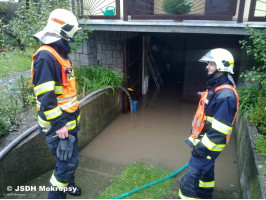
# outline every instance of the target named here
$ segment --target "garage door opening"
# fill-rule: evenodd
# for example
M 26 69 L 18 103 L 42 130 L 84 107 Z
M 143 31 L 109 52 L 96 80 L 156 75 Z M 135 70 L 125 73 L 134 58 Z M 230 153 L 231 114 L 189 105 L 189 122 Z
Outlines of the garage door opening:
M 150 100 L 154 101 L 158 95 L 160 95 L 162 90 L 172 90 L 172 93 L 178 93 L 180 99 L 187 103 L 197 104 L 198 100 L 197 91 L 203 91 L 207 89 L 206 81 L 207 83 L 206 64 L 198 62 L 198 60 L 211 49 L 218 48 L 224 48 L 228 50 L 233 54 L 235 61 L 235 65 L 233 79 L 237 82 L 240 72 L 244 70 L 240 68 L 241 60 L 241 48 L 238 40 L 243 40 L 243 36 L 221 35 L 203 35 L 197 34 L 147 33 L 126 41 L 124 47 L 124 71 L 126 75 L 126 83 L 124 87 L 134 89 L 131 92 L 133 99 L 139 101 L 147 95 Z M 128 111 L 129 109 L 129 105 L 123 105 Z M 162 84 L 160 84 L 160 79 L 162 80 Z

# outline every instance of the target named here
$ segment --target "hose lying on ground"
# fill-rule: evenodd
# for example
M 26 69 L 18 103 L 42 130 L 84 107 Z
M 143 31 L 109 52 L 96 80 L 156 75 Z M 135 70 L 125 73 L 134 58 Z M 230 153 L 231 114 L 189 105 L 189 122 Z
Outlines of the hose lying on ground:
M 5 155 L 9 153 L 12 149 L 22 141 L 29 135 L 33 132 L 38 129 L 39 125 L 37 124 L 35 125 L 21 134 L 21 135 L 14 140 L 0 152 L 0 162 L 4 157 Z M 124 88 L 120 86 L 107 86 L 109 87 L 102 88 L 91 93 L 87 95 L 87 96 L 80 100 L 80 104 L 81 103 L 86 100 L 95 95 L 108 89 L 117 88 L 117 87 L 123 90 L 127 95 L 129 100 L 131 111 L 132 114 L 132 110 L 133 110 L 131 97 L 127 90 Z
M 188 165 L 188 163 L 185 164 L 185 165 L 180 168 L 180 169 L 173 173 L 168 176 L 165 177 L 152 182 L 142 186 L 130 191 L 123 194 L 112 199 L 121 199 L 128 196 L 141 190 L 145 188 L 147 188 L 153 185 L 166 180 L 175 176 L 185 169 Z

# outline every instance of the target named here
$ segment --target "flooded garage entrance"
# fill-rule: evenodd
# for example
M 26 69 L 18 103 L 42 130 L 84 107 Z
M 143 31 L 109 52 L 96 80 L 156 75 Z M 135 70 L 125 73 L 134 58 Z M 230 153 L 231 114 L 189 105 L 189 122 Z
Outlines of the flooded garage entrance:
M 138 108 L 137 112 L 132 114 L 128 113 L 119 116 L 89 144 L 80 152 L 81 156 L 110 162 L 128 165 L 133 162 L 141 161 L 147 164 L 157 166 L 170 168 L 174 171 L 183 166 L 190 159 L 190 148 L 183 142 L 189 137 L 191 126 L 191 122 L 197 105 L 183 102 L 181 96 L 182 91 L 176 86 L 169 86 L 169 87 L 161 89 L 157 96 L 153 96 L 155 92 L 151 90 L 138 101 Z M 217 159 L 215 168 L 216 190 L 223 191 L 230 191 L 231 198 L 239 198 L 239 181 L 236 160 L 237 160 L 236 153 L 235 137 L 233 135 L 229 144 Z M 177 178 L 179 183 L 184 172 L 182 172 Z
M 209 35 L 205 37 L 199 35 L 177 34 L 167 34 L 147 33 L 127 40 L 124 44 L 123 49 L 123 71 L 126 78 L 124 87 L 133 89 L 132 95 L 133 99 L 138 101 L 138 111 L 132 114 L 128 113 L 124 113 L 119 116 L 89 144 L 80 152 L 80 156 L 119 164 L 128 165 L 134 162 L 143 162 L 150 165 L 169 168 L 175 171 L 177 170 L 188 162 L 191 154 L 190 147 L 185 144 L 185 140 L 190 136 L 191 124 L 197 105 L 198 100 L 197 92 L 205 89 L 207 78 L 204 64 L 198 62 L 199 58 L 203 55 L 210 49 L 217 47 L 228 47 L 236 56 L 238 52 L 239 38 L 230 36 Z M 235 136 L 232 136 L 230 143 L 216 160 L 215 171 L 216 186 L 214 190 L 222 195 L 214 195 L 214 198 L 240 198 L 239 193 L 239 182 L 236 159 L 237 161 Z M 123 100 L 123 111 L 128 110 L 127 100 Z M 176 177 L 176 182 L 179 183 L 184 173 L 184 171 Z M 237 80 L 239 68 L 236 71 L 235 80 Z M 234 63 L 239 63 L 238 58 Z M 160 84 L 161 77 L 163 84 Z M 157 91 L 156 88 L 162 88 Z

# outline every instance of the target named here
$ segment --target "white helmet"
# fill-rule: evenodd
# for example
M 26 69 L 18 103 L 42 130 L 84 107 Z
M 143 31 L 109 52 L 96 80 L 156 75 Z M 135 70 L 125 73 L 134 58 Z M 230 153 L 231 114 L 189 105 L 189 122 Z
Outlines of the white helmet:
M 233 70 L 234 64 L 234 59 L 231 53 L 227 50 L 220 48 L 215 48 L 217 49 L 213 49 L 203 56 L 199 61 L 202 62 L 206 62 L 204 63 L 211 62 L 215 62 L 217 67 L 217 70 L 223 72 L 229 72 L 230 74 L 234 74 Z
M 73 41 L 73 37 L 76 31 L 80 29 L 82 29 L 78 27 L 78 23 L 77 19 L 74 14 L 67 10 L 63 9 L 54 9 L 50 14 L 46 27 L 41 31 L 34 35 L 34 37 L 45 44 L 49 44 L 59 40 L 63 38 L 69 41 Z

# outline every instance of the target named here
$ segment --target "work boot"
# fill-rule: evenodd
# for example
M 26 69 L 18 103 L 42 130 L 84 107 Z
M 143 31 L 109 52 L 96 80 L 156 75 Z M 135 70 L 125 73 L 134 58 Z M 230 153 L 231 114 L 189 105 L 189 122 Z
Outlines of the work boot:
M 68 188 L 72 188 L 72 190 L 67 192 L 69 193 L 68 194 L 75 196 L 80 196 L 81 194 L 81 188 L 77 186 L 73 185 L 69 185 Z M 75 192 L 74 190 L 75 188 Z

